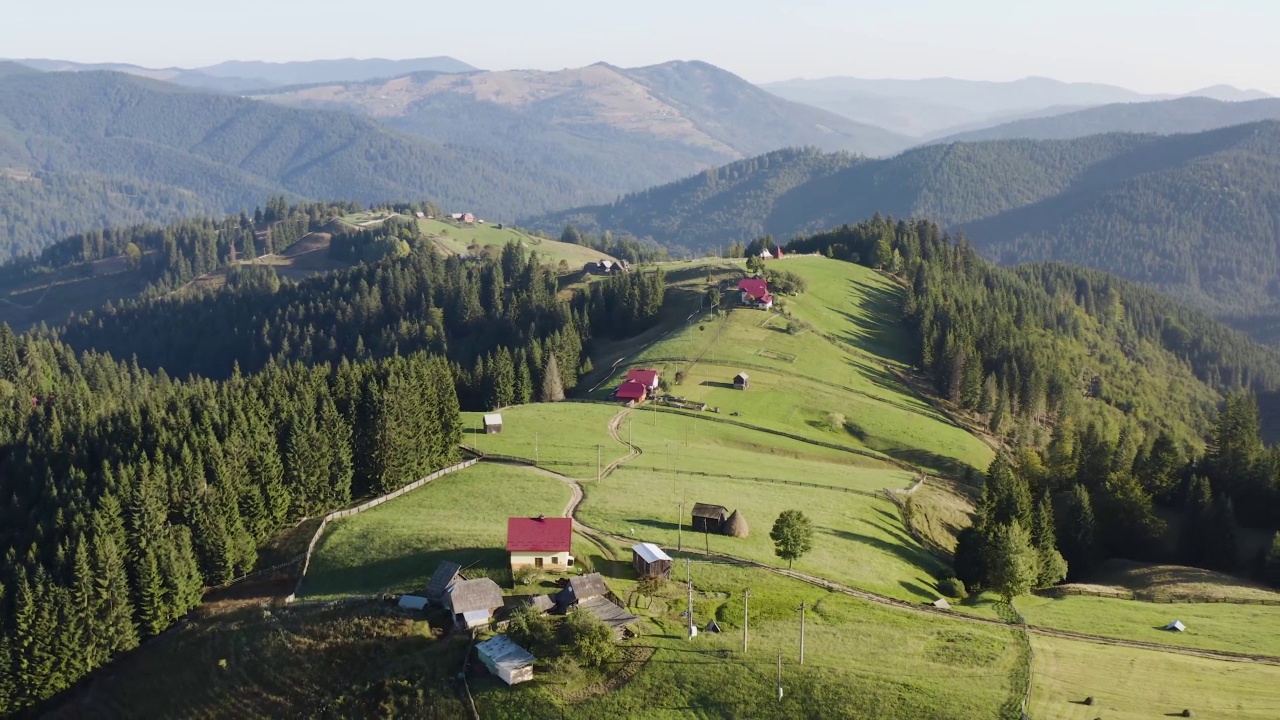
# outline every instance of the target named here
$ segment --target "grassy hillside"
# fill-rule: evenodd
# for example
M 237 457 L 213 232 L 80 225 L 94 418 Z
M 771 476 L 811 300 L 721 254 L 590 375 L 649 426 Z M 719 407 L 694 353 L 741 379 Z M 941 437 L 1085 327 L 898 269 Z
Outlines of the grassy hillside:
M 1151 285 L 1216 312 L 1255 310 L 1273 299 L 1274 280 L 1280 272 L 1279 231 L 1274 219 L 1279 209 L 1280 122 L 1264 122 L 1192 134 L 1163 137 L 1113 134 L 1069 140 L 1012 140 L 932 146 L 913 150 L 891 159 L 862 162 L 798 152 L 777 152 L 631 195 L 614 204 L 560 212 L 531 221 L 535 227 L 557 230 L 570 222 L 590 231 L 624 231 L 702 250 L 770 234 L 780 238 L 857 221 L 878 212 L 899 217 L 927 217 L 966 234 L 980 251 L 1004 263 L 1054 260 L 1090 266 Z
M 1031 641 L 1034 652 L 1033 688 L 1027 713 L 1039 720 L 1086 720 L 1097 717 L 1125 720 L 1180 716 L 1183 710 L 1191 710 L 1195 718 L 1258 720 L 1274 717 L 1280 706 L 1280 668 L 1270 665 L 1229 662 L 1129 648 L 1093 644 L 1036 635 Z M 1084 704 L 1088 697 L 1094 697 L 1094 705 Z
M 242 98 L 200 93 L 130 75 L 97 73 L 27 73 L 0 77 L 0 165 L 12 179 L 3 181 L 17 196 L 3 209 L 7 237 L 0 254 L 34 251 L 70 232 L 132 220 L 142 213 L 159 218 L 217 210 L 232 212 L 253 207 L 269 195 L 309 198 L 343 197 L 368 203 L 396 198 L 433 200 L 445 206 L 463 205 L 499 219 L 603 197 L 581 181 L 492 150 L 440 146 L 391 131 L 375 123 L 345 114 L 294 110 Z M 83 190 L 91 185 L 113 191 L 104 202 Z
M 515 243 L 527 251 L 532 250 L 538 254 L 540 263 L 555 265 L 564 260 L 572 271 L 579 271 L 586 263 L 615 258 L 583 246 L 536 237 L 518 229 L 507 227 L 499 229 L 496 223 L 458 225 L 438 220 L 421 219 L 417 221 L 419 229 L 444 253 L 452 255 L 490 253 L 499 251 L 509 243 Z

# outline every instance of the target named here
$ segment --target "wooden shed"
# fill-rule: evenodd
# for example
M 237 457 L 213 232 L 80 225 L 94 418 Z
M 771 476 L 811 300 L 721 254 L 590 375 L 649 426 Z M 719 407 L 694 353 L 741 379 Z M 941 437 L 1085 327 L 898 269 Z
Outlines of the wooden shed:
M 694 503 L 691 526 L 694 531 L 699 532 L 721 534 L 724 524 L 730 512 L 723 506 L 700 503 Z
M 582 575 L 571 578 L 566 585 L 556 596 L 556 602 L 562 609 L 569 609 L 581 602 L 592 598 L 606 596 L 609 592 L 600 573 L 596 572 Z
M 502 432 L 503 423 L 501 414 L 496 413 L 484 414 L 484 425 L 486 434 L 498 434 Z
M 460 576 L 461 566 L 455 562 L 444 561 L 437 566 L 426 587 L 425 596 L 429 601 L 440 602 L 447 590 L 459 580 L 465 579 Z
M 633 564 L 639 577 L 659 577 L 665 579 L 670 579 L 672 559 L 656 545 L 651 543 L 641 543 L 632 547 L 633 553 Z
M 738 390 L 744 390 L 748 388 L 749 384 L 749 379 L 747 373 L 741 372 L 734 377 L 733 382 L 734 388 Z
M 445 595 L 444 603 L 451 611 L 458 626 L 467 629 L 484 626 L 488 624 L 495 610 L 504 606 L 501 590 L 490 578 L 461 581 L 456 583 L 448 589 Z

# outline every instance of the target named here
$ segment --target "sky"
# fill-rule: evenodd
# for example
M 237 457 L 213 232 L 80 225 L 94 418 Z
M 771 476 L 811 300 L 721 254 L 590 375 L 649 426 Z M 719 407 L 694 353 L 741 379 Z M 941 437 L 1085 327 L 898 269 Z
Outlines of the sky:
M 53 58 L 85 62 L 125 62 L 151 67 L 196 67 L 233 59 L 279 61 L 345 57 L 403 58 L 448 55 L 485 69 L 531 68 L 553 70 L 604 61 L 621 66 L 653 64 L 675 59 L 708 61 L 755 82 L 843 75 L 873 78 L 953 77 L 980 80 L 1010 80 L 1028 76 L 1115 84 L 1146 92 L 1184 92 L 1220 82 L 1280 95 L 1280 3 L 1273 0 L 1059 0 L 875 0 L 645 0 L 638 2 L 563 0 L 470 0 L 448 4 L 407 0 L 224 0 L 200 3 L 189 0 L 16 0 L 0 27 L 0 57 Z

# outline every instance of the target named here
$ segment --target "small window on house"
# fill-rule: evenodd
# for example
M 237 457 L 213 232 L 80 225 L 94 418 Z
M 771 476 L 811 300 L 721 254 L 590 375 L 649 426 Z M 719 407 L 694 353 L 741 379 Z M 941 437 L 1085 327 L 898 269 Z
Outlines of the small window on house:
M 560 564 L 559 558 L 558 556 L 554 556 L 551 561 L 552 563 L 556 565 Z
M 573 567 L 574 563 L 574 559 L 570 556 L 567 560 L 567 566 L 569 567 Z

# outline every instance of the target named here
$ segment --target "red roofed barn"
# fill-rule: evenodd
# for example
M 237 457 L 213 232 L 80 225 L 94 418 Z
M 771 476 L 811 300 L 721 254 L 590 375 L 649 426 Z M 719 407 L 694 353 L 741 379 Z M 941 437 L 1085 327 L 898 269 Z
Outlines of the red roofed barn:
M 541 516 L 533 518 L 509 518 L 507 548 L 510 553 L 511 568 L 513 572 L 521 568 L 531 567 L 551 571 L 566 571 L 573 567 L 574 559 L 570 554 L 573 522 L 571 518 L 550 518 Z
M 626 382 L 635 381 L 644 385 L 650 393 L 658 389 L 659 383 L 659 371 L 652 369 L 631 369 L 626 376 Z
M 637 403 L 645 400 L 648 394 L 648 390 L 643 383 L 633 380 L 628 380 L 618 387 L 614 394 L 615 400 L 622 402 L 633 402 Z
M 743 304 L 768 309 L 772 307 L 773 299 L 768 290 L 768 282 L 762 278 L 746 278 L 741 280 L 738 287 L 741 295 L 740 299 Z

